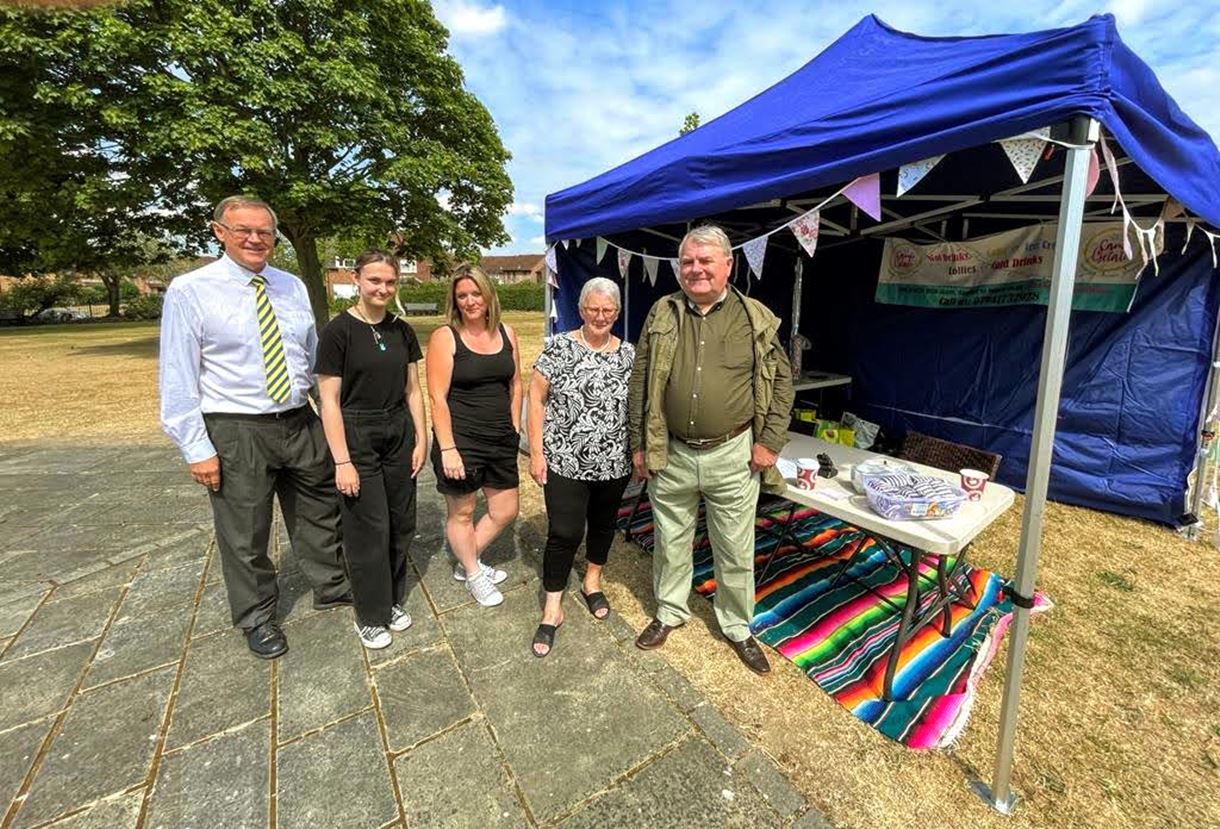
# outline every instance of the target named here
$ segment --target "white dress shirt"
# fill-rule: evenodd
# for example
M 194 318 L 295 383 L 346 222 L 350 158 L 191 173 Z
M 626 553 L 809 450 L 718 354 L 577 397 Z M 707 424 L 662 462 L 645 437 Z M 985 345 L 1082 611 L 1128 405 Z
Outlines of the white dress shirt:
M 161 321 L 159 378 L 162 428 L 179 448 L 189 464 L 216 456 L 216 451 L 206 432 L 203 413 L 263 414 L 291 410 L 307 403 L 318 337 L 305 283 L 292 274 L 267 266 L 261 273 L 266 279 L 266 290 L 278 322 L 291 384 L 289 398 L 280 404 L 268 395 L 251 272 L 224 255 L 216 261 L 173 279 L 166 293 Z

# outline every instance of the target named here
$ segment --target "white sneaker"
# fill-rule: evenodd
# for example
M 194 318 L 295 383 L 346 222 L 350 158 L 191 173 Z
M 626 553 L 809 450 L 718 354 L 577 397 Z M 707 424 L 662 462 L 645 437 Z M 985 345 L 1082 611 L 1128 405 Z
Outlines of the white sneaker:
M 480 574 L 466 581 L 466 588 L 478 603 L 486 608 L 500 605 L 505 598 L 485 574 L 481 572 Z
M 491 566 L 481 561 L 481 558 L 478 562 L 481 572 L 490 580 L 493 585 L 497 585 L 503 582 L 508 578 L 508 574 L 504 571 Z M 453 574 L 454 580 L 461 582 L 466 581 L 466 572 L 464 567 L 460 561 L 455 563 Z
M 385 627 L 377 625 L 362 626 L 356 621 L 354 627 L 361 642 L 365 648 L 374 650 L 385 648 L 391 644 L 392 638 L 389 632 Z
M 412 619 L 409 613 L 398 604 L 393 604 L 391 610 L 390 619 L 388 627 L 391 631 L 400 632 L 409 628 L 412 624 Z

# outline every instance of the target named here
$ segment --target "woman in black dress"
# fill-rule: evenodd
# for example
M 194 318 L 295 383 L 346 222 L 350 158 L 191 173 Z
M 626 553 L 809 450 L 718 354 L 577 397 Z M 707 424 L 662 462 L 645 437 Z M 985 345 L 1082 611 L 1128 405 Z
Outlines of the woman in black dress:
M 412 620 L 403 608 L 408 550 L 415 531 L 416 511 L 415 477 L 426 459 L 426 429 L 417 365 L 422 355 L 416 335 L 410 324 L 387 312 L 396 295 L 400 264 L 391 254 L 372 248 L 356 259 L 357 303 L 330 321 L 320 334 L 315 368 L 319 382 L 322 424 L 335 464 L 335 482 L 341 496 L 343 547 L 349 571 L 356 617 L 356 631 L 365 648 L 385 648 L 392 639 L 389 631 L 404 631 Z
M 481 606 L 496 606 L 504 600 L 495 585 L 507 575 L 481 562 L 479 555 L 518 514 L 518 479 L 517 456 L 521 385 L 517 338 L 512 328 L 500 322 L 500 305 L 493 285 L 480 267 L 462 264 L 451 279 L 446 305 L 448 325 L 433 332 L 428 343 L 426 369 L 435 440 L 431 451 L 438 489 L 445 497 L 447 508 L 446 536 L 460 568 L 455 574 Z M 477 492 L 483 491 L 488 511 L 476 524 L 473 520 Z

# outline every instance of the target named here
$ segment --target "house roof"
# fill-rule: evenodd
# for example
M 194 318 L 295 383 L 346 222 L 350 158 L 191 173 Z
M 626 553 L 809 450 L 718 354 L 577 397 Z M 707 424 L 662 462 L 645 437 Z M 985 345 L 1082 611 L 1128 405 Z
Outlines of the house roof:
M 531 271 L 540 267 L 544 260 L 544 253 L 527 254 L 492 256 L 483 256 L 480 261 L 480 267 L 487 273 L 511 271 Z

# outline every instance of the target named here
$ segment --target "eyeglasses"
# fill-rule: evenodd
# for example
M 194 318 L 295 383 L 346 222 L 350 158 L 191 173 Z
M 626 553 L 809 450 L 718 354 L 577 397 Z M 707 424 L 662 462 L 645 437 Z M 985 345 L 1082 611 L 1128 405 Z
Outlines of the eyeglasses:
M 612 308 L 608 309 L 602 308 L 596 308 L 582 307 L 582 309 L 587 315 L 592 316 L 611 317 L 616 316 L 619 312 L 617 308 Z
M 222 222 L 216 221 L 215 223 L 234 235 L 248 237 L 253 236 L 264 242 L 270 242 L 276 238 L 276 231 L 270 230 L 242 227 L 232 227 Z

